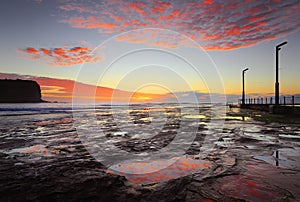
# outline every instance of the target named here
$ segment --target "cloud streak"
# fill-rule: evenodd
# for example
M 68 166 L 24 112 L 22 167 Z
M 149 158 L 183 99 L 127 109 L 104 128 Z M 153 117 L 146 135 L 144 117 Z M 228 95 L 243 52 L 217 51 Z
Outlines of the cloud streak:
M 300 3 L 298 0 L 282 1 L 278 0 L 274 1 L 248 1 L 244 2 L 231 0 L 225 2 L 220 0 L 190 1 L 137 1 L 113 0 L 99 3 L 95 1 L 86 1 L 75 3 L 65 3 L 58 8 L 67 12 L 65 19 L 61 20 L 62 23 L 66 23 L 73 27 L 87 29 L 97 29 L 100 34 L 118 34 L 125 31 L 142 28 L 153 28 L 170 29 L 184 34 L 197 41 L 205 50 L 229 50 L 251 46 L 265 41 L 272 40 L 285 36 L 299 29 L 300 25 Z M 138 41 L 131 37 L 129 41 Z M 144 44 L 147 40 L 138 40 Z

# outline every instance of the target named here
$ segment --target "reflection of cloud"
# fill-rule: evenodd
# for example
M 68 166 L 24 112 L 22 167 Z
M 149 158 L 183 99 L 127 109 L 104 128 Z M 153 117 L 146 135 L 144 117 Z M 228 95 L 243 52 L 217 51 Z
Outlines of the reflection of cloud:
M 98 57 L 94 56 L 90 54 L 90 48 L 84 47 L 74 47 L 70 48 L 66 46 L 63 47 L 55 48 L 46 49 L 48 48 L 43 48 L 37 49 L 30 47 L 29 47 L 25 49 L 19 49 L 19 51 L 25 54 L 25 59 L 36 60 L 45 61 L 48 65 L 53 66 L 70 66 L 78 64 L 81 64 L 85 62 L 92 63 L 94 63 L 104 59 L 104 56 Z
M 212 164 L 208 161 L 200 160 L 195 160 L 191 158 L 174 158 L 168 159 L 157 160 L 146 162 L 136 162 L 120 164 L 115 165 L 110 167 L 106 172 L 108 173 L 122 175 L 126 176 L 127 179 L 137 184 L 148 184 L 152 183 L 168 181 L 168 180 L 188 175 L 197 172 L 201 172 L 201 170 L 209 168 Z
M 66 23 L 73 27 L 89 29 L 98 29 L 99 33 L 118 33 L 134 29 L 143 28 L 162 28 L 174 30 L 182 33 L 199 42 L 207 50 L 228 50 L 250 46 L 268 40 L 272 40 L 289 34 L 299 29 L 300 21 L 300 1 L 296 0 L 286 1 L 256 1 L 244 3 L 241 1 L 229 1 L 225 2 L 220 0 L 186 1 L 133 1 L 116 0 L 103 2 L 93 1 L 85 1 L 74 4 L 70 2 L 64 3 L 59 8 L 69 13 L 61 22 Z M 140 35 L 136 37 L 123 38 L 124 41 L 135 43 L 148 43 L 150 40 L 142 40 Z M 163 44 L 159 41 L 153 44 L 160 46 L 174 48 L 173 46 Z M 164 43 L 174 44 L 170 38 L 170 43 L 166 42 Z M 181 45 L 184 43 L 180 42 L 175 45 Z

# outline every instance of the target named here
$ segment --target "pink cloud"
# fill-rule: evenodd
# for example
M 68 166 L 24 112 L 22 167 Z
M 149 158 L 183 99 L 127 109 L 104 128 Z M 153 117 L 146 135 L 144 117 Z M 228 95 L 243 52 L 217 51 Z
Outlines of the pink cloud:
M 219 0 L 189 1 L 138 1 L 130 2 L 123 0 L 115 0 L 99 4 L 95 1 L 90 1 L 81 5 L 84 10 L 77 8 L 79 3 L 59 8 L 69 13 L 69 17 L 61 21 L 68 24 L 73 27 L 88 29 L 97 29 L 100 34 L 116 34 L 134 29 L 145 28 L 157 28 L 174 30 L 183 34 L 198 42 L 204 49 L 211 50 L 229 50 L 251 46 L 262 42 L 279 38 L 299 30 L 300 24 L 300 0 L 264 2 L 266 1 L 252 1 L 244 2 L 232 0 L 226 2 Z M 139 42 L 150 44 L 147 35 L 144 40 L 142 36 L 124 37 L 124 41 L 135 43 Z M 92 12 L 85 8 L 97 7 L 97 12 Z M 153 44 L 164 44 L 169 42 L 150 42 Z M 178 42 L 179 46 L 186 43 Z M 73 12 L 78 12 L 75 16 Z
M 30 47 L 29 47 L 24 50 L 24 51 L 29 54 L 37 54 L 38 52 L 39 51 L 34 48 Z
M 209 5 L 213 4 L 213 0 L 204 0 L 203 4 L 205 5 Z
M 155 6 L 167 9 L 172 8 L 172 3 L 168 2 L 156 1 L 155 3 L 154 1 Z
M 152 8 L 152 11 L 155 13 L 163 13 L 165 11 L 164 8 L 160 7 L 156 7 Z
M 94 9 L 96 8 L 88 7 L 86 7 L 81 4 L 70 2 L 67 4 L 66 4 L 59 6 L 60 11 L 61 10 L 68 11 L 76 11 L 80 13 L 88 13 L 95 14 L 98 12 Z
M 86 47 L 75 47 L 73 48 L 72 48 L 68 51 L 71 52 L 85 52 L 86 53 L 90 51 L 90 49 Z
M 113 23 L 109 23 L 101 22 L 98 17 L 94 16 L 91 16 L 87 18 L 82 17 L 78 17 L 70 18 L 67 23 L 69 23 L 72 27 L 90 29 L 94 29 L 96 28 L 104 30 L 103 32 L 110 32 L 110 28 L 111 29 L 118 25 Z M 64 20 L 63 22 L 65 22 Z
M 103 14 L 106 14 L 107 15 L 112 19 L 115 21 L 119 22 L 123 20 L 123 17 L 121 16 L 115 15 L 115 14 L 105 10 L 101 13 Z
M 84 63 L 85 62 L 90 63 L 94 63 L 100 61 L 104 59 L 104 56 L 96 56 L 90 55 L 90 48 L 86 47 L 74 47 L 70 48 L 66 46 L 63 47 L 55 48 L 46 49 L 48 48 L 40 48 L 39 50 L 30 47 L 25 49 L 19 49 L 18 51 L 22 52 L 25 59 L 34 60 L 38 60 L 47 64 L 51 66 L 70 66 Z
M 142 13 L 145 11 L 143 9 L 141 9 L 145 7 L 145 3 L 141 2 L 135 2 L 130 4 L 129 2 L 129 8 L 133 9 L 137 12 Z
M 40 51 L 46 56 L 51 56 L 52 55 L 52 51 L 44 48 L 41 48 Z
M 66 50 L 65 50 L 62 48 L 54 48 L 53 51 L 53 53 L 57 55 L 62 56 L 66 54 Z

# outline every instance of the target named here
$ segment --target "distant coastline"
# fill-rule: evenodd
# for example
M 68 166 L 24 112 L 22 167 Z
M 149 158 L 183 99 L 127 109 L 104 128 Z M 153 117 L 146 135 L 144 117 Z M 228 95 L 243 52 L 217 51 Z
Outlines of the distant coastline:
M 36 103 L 47 102 L 41 99 L 41 89 L 39 85 L 36 81 L 28 80 L 24 80 L 16 79 L 18 80 L 6 79 L 0 79 L 0 103 Z

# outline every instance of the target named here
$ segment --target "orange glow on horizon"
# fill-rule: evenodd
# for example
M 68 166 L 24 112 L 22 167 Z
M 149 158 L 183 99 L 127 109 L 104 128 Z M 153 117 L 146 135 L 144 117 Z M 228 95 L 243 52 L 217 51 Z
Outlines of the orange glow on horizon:
M 28 79 L 37 81 L 41 87 L 42 99 L 46 101 L 71 102 L 74 97 L 79 99 L 83 102 L 157 102 L 169 101 L 174 102 L 180 98 L 189 98 L 193 94 L 189 92 L 176 92 L 176 94 L 158 86 L 153 85 L 145 86 L 133 92 L 105 87 L 100 86 L 96 87 L 92 85 L 81 83 L 66 79 L 59 79 L 43 77 L 13 76 L 14 75 L 3 74 L 2 78 L 14 79 L 18 78 L 23 79 Z M 266 81 L 269 85 L 258 83 L 251 84 L 249 81 L 246 86 L 246 97 L 256 98 L 257 97 L 267 97 L 274 96 L 274 89 L 272 81 Z M 241 96 L 241 86 L 240 81 L 231 80 L 233 81 L 224 83 L 226 96 L 230 96 L 235 99 L 229 101 L 237 101 Z M 297 79 L 295 83 L 291 84 L 284 82 L 281 83 L 280 95 L 293 95 L 300 94 L 299 85 L 294 85 L 299 83 Z M 210 94 L 215 92 L 205 92 L 206 88 L 202 90 L 194 90 L 194 93 L 199 93 L 198 98 L 199 102 L 207 102 L 210 98 Z M 79 90 L 76 96 L 73 93 L 73 88 L 76 83 Z
M 43 99 L 49 101 L 58 101 L 71 102 L 73 98 L 79 99 L 83 102 L 89 102 L 93 101 L 100 102 L 112 102 L 110 101 L 119 102 L 140 102 L 161 101 L 169 96 L 165 94 L 146 93 L 140 92 L 133 92 L 118 90 L 110 88 L 102 87 L 97 86 L 97 87 L 90 85 L 77 82 L 71 80 L 57 79 L 40 77 L 34 78 L 39 84 L 41 86 L 42 96 Z M 73 91 L 75 84 L 77 91 L 75 95 Z

